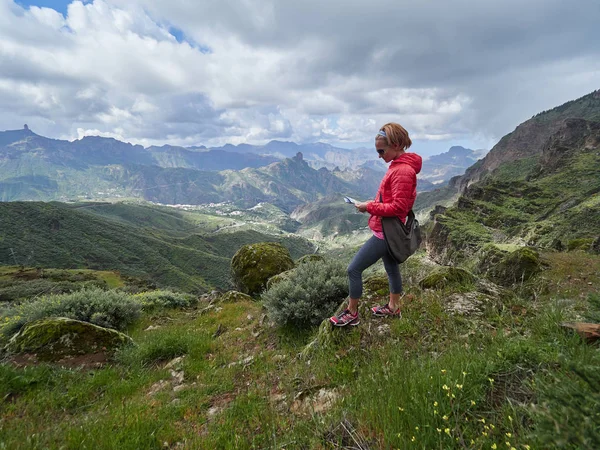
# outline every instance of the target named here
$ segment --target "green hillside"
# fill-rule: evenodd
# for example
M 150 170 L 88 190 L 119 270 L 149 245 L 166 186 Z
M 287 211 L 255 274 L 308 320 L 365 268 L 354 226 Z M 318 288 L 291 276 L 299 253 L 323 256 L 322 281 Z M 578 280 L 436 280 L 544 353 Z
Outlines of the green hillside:
M 224 230 L 214 234 L 215 224 L 189 213 L 137 205 L 116 204 L 72 204 L 28 202 L 0 203 L 0 264 L 56 268 L 85 268 L 97 270 L 117 270 L 124 274 L 148 279 L 163 287 L 173 287 L 185 290 L 202 292 L 215 287 L 225 289 L 230 286 L 229 273 L 230 258 L 240 245 L 262 241 L 277 241 L 288 247 L 295 258 L 312 251 L 312 245 L 305 240 L 295 237 L 269 235 L 250 230 Z M 230 223 L 225 219 L 216 218 L 217 223 Z
M 441 254 L 440 248 L 448 246 L 458 252 L 454 257 L 467 256 L 475 251 L 481 244 L 492 242 L 526 244 L 549 248 L 564 249 L 577 247 L 588 248 L 600 234 L 600 123 L 574 119 L 565 122 L 564 126 L 551 138 L 541 155 L 502 164 L 481 181 L 470 186 L 454 207 L 450 208 L 442 215 L 438 215 L 430 237 L 433 253 Z

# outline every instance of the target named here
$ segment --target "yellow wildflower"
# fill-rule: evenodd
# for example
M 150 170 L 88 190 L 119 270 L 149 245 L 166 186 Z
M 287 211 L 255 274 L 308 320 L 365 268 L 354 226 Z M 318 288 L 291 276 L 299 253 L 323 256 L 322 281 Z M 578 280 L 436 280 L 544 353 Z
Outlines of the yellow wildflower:
M 412 436 L 411 441 L 413 442 L 417 441 L 416 440 L 415 436 Z
M 443 431 L 448 435 L 450 435 L 450 428 L 447 428 Z
M 472 400 L 471 399 L 471 404 L 472 406 L 476 405 L 476 402 Z
M 433 407 L 437 407 L 438 406 L 438 402 L 436 400 L 433 405 L 435 406 Z
M 509 432 L 507 432 L 506 435 L 508 438 L 511 438 L 512 436 L 513 435 Z
M 442 368 L 441 373 L 445 374 L 446 373 L 446 369 L 443 369 Z
M 442 420 L 448 420 L 448 416 L 446 415 L 445 414 L 442 418 L 444 419 Z
M 441 433 L 442 430 L 440 428 L 436 428 L 436 430 L 439 432 L 437 433 Z
M 492 450 L 493 448 L 493 450 L 497 449 L 497 447 L 496 443 L 493 443 L 491 447 Z
M 456 384 L 456 386 L 458 389 L 462 389 L 463 388 L 463 384 Z
M 449 390 L 449 387 L 445 384 L 441 387 L 445 390 Z

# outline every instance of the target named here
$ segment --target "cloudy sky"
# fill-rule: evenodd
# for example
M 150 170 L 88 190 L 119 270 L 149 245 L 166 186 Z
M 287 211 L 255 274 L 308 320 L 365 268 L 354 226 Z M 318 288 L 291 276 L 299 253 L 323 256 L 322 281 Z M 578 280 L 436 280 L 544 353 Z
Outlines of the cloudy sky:
M 106 0 L 84 1 L 34 0 L 0 0 L 0 129 L 18 129 L 26 123 L 40 135 L 73 140 L 86 135 L 103 135 L 145 145 L 169 143 L 179 145 L 263 144 L 273 139 L 301 142 L 325 142 L 344 147 L 371 146 L 377 129 L 388 121 L 402 122 L 415 140 L 414 150 L 426 155 L 441 153 L 454 144 L 489 149 L 498 139 L 535 114 L 600 88 L 600 9 L 599 0 L 420 0 L 293 0 Z

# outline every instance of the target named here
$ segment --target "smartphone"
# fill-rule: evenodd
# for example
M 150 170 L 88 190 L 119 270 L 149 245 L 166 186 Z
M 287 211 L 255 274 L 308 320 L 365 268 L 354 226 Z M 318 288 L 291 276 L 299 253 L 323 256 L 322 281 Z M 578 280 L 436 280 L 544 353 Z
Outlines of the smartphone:
M 356 202 L 357 201 L 349 197 L 344 197 L 344 201 L 347 203 L 351 204 L 355 204 Z

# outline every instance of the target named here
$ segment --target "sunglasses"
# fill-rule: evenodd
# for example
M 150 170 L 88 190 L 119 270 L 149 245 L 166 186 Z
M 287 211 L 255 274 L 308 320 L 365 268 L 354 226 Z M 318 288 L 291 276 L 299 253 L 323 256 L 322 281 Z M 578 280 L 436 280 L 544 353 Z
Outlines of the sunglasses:
M 380 155 L 383 155 L 386 151 L 386 149 L 377 149 L 377 153 Z

